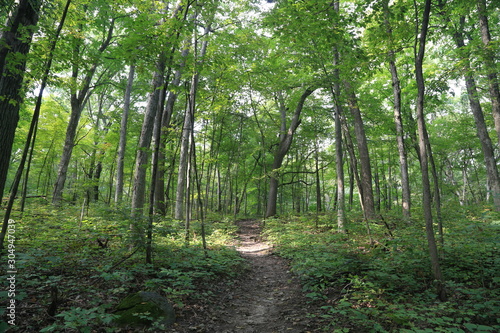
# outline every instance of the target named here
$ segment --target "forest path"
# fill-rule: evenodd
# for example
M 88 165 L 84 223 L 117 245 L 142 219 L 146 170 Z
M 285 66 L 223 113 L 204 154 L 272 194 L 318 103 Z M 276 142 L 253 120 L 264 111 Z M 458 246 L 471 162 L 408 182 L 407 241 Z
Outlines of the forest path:
M 301 286 L 289 270 L 286 260 L 274 254 L 271 245 L 262 240 L 260 222 L 255 220 L 246 220 L 237 222 L 239 228 L 236 248 L 247 261 L 249 265 L 249 269 L 239 281 L 230 289 L 223 293 L 219 299 L 215 313 L 216 318 L 208 331 L 220 333 L 276 333 L 287 332 L 291 333 L 308 332 L 313 332 L 314 320 L 307 317 L 308 307 L 307 300 L 301 292 Z

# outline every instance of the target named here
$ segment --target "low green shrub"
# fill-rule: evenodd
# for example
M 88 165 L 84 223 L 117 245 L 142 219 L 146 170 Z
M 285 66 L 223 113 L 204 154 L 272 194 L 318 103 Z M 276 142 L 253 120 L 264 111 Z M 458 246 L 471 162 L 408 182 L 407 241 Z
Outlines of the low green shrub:
M 326 228 L 313 218 L 288 218 L 267 220 L 265 233 L 276 245 L 279 253 L 291 260 L 291 269 L 302 279 L 305 293 L 313 301 L 323 303 L 321 316 L 325 321 L 326 330 L 334 332 L 491 332 L 500 330 L 498 315 L 500 311 L 499 274 L 500 265 L 498 253 L 500 226 L 495 221 L 500 220 L 498 214 L 488 211 L 479 217 L 468 216 L 445 222 L 445 244 L 441 248 L 442 258 L 441 263 L 449 298 L 448 302 L 438 302 L 431 270 L 424 228 L 414 223 L 409 225 L 395 220 L 393 224 L 392 237 L 387 236 L 387 225 L 373 223 L 371 243 L 360 218 L 358 225 L 351 224 L 358 218 L 352 217 L 348 235 L 338 234 L 331 228 Z

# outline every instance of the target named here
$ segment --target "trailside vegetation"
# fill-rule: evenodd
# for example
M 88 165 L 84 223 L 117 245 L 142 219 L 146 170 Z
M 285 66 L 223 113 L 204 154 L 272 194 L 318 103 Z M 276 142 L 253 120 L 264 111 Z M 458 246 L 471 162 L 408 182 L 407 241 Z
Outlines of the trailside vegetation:
M 232 246 L 238 218 L 262 219 L 268 239 L 302 279 L 305 291 L 319 308 L 325 331 L 350 332 L 487 332 L 499 331 L 499 240 L 500 184 L 498 165 L 500 134 L 499 78 L 500 2 L 491 0 L 255 0 L 244 1 L 228 0 L 4 0 L 0 6 L 0 259 L 6 291 L 0 291 L 0 330 L 58 332 L 113 331 L 114 308 L 121 297 L 141 290 L 162 292 L 186 316 L 209 303 L 212 283 L 230 283 L 246 266 Z M 17 326 L 9 325 L 10 304 L 16 304 Z
M 496 332 L 500 327 L 497 314 L 500 309 L 498 288 L 500 268 L 498 253 L 498 240 L 500 236 L 499 216 L 496 212 L 470 207 L 457 210 L 450 207 L 445 207 L 446 240 L 440 251 L 441 266 L 448 297 L 447 302 L 439 302 L 436 292 L 436 282 L 429 261 L 426 238 L 423 232 L 423 226 L 409 225 L 400 218 L 386 215 L 386 221 L 372 225 L 372 239 L 368 238 L 361 223 L 354 223 L 349 235 L 333 232 L 336 228 L 332 216 L 320 216 L 318 221 L 312 216 L 292 216 L 266 220 L 265 234 L 276 246 L 276 253 L 290 259 L 291 268 L 302 280 L 303 290 L 313 303 L 318 304 L 323 311 L 315 315 L 323 319 L 325 331 L 335 332 Z M 413 218 L 422 218 L 418 212 L 412 211 Z M 350 218 L 360 219 L 359 215 Z

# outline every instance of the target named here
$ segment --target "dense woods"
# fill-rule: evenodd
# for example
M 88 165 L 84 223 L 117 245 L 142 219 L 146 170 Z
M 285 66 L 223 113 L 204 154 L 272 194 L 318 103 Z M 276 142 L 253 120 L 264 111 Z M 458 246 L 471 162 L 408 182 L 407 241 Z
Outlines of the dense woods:
M 2 225 L 0 240 L 2 266 L 17 273 L 17 295 L 2 297 L 0 328 L 23 332 L 92 332 L 98 327 L 114 333 L 112 306 L 129 291 L 158 288 L 186 312 L 194 296 L 201 297 L 210 281 L 219 277 L 229 280 L 245 270 L 236 252 L 227 246 L 235 232 L 234 221 L 244 218 L 263 219 L 265 235 L 276 244 L 277 253 L 290 259 L 292 270 L 299 276 L 311 301 L 319 304 L 324 331 L 335 332 L 492 332 L 498 330 L 499 292 L 500 178 L 498 167 L 500 136 L 500 2 L 492 0 L 309 0 L 243 1 L 221 0 L 44 0 L 5 0 L 0 5 L 0 187 Z M 77 301 L 68 291 L 78 278 L 91 289 L 89 299 Z M 18 306 L 15 327 L 6 309 L 13 298 Z M 30 308 L 38 309 L 32 320 L 25 319 Z M 115 283 L 128 285 L 120 290 Z

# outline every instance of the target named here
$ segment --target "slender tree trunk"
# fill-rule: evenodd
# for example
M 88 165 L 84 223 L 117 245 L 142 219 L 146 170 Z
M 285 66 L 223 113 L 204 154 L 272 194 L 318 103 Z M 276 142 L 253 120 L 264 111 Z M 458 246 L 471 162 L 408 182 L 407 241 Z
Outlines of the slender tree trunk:
M 402 207 L 403 217 L 408 220 L 410 218 L 411 198 L 408 169 L 407 156 L 404 141 L 404 133 L 402 117 L 400 81 L 395 61 L 395 52 L 391 49 L 388 55 L 393 91 L 394 104 L 393 108 L 394 112 L 394 119 L 396 131 L 396 138 L 399 156 L 399 161 L 401 178 L 402 196 Z M 383 0 L 384 14 L 384 22 L 386 26 L 386 31 L 389 36 L 390 41 L 392 41 L 393 33 L 389 18 L 390 18 L 390 14 L 388 4 L 388 0 Z
M 301 96 L 297 105 L 289 127 L 287 131 L 283 133 L 280 133 L 280 142 L 274 156 L 270 178 L 269 191 L 265 218 L 275 216 L 277 212 L 277 201 L 279 180 L 279 170 L 285 157 L 289 150 L 296 130 L 300 124 L 300 117 L 305 101 L 309 95 L 313 93 L 313 89 L 308 88 Z M 283 112 L 287 111 L 282 108 L 282 119 L 283 117 Z
M 407 156 L 404 140 L 404 135 L 401 108 L 401 92 L 400 83 L 395 62 L 391 59 L 390 64 L 392 80 L 394 99 L 394 120 L 396 128 L 396 137 L 398 149 L 400 170 L 402 191 L 402 211 L 405 219 L 409 219 L 411 215 L 411 193 L 409 179 Z
M 316 194 L 316 207 L 317 213 L 321 212 L 323 210 L 322 205 L 322 195 L 321 188 L 320 175 L 319 162 L 319 158 L 318 153 L 319 147 L 316 143 L 315 162 L 315 174 Z
M 93 175 L 93 179 L 92 179 L 94 183 L 93 186 L 93 201 L 96 202 L 99 200 L 100 191 L 99 190 L 99 184 L 102 172 L 102 161 L 98 159 Z M 99 152 L 100 156 L 102 153 Z
M 129 72 L 128 77 L 127 84 L 124 96 L 124 103 L 123 110 L 120 127 L 120 135 L 117 156 L 116 185 L 114 202 L 117 204 L 121 204 L 123 197 L 124 171 L 124 163 L 126 150 L 127 138 L 127 127 L 130 108 L 131 96 L 135 72 L 135 65 L 131 64 L 129 68 Z
M 495 61 L 495 57 L 499 55 L 494 51 L 495 49 L 492 44 L 486 7 L 486 0 L 477 0 L 477 7 L 478 11 L 481 36 L 482 41 L 484 45 L 484 50 L 483 57 L 489 85 L 489 89 L 492 106 L 492 110 L 499 146 L 500 144 L 500 93 L 497 67 Z
M 185 110 L 181 141 L 177 183 L 176 192 L 176 200 L 174 218 L 178 220 L 182 220 L 184 216 L 185 191 L 187 183 L 188 160 L 189 148 L 190 147 L 189 142 L 193 125 L 192 122 L 193 117 L 191 113 L 192 109 L 191 103 L 194 101 L 190 101 L 190 105 Z M 193 75 L 190 97 L 194 95 L 194 77 Z
M 340 233 L 345 233 L 347 228 L 346 229 L 345 212 L 345 197 L 344 174 L 343 156 L 342 143 L 342 129 L 340 111 L 339 107 L 337 105 L 337 110 L 335 113 L 335 132 L 336 144 L 335 142 L 336 150 L 336 171 L 337 175 L 336 179 L 337 189 L 336 193 L 337 193 L 336 207 L 337 211 L 337 228 Z
M 151 91 L 149 94 L 137 150 L 136 159 L 134 170 L 132 197 L 131 205 L 133 217 L 139 217 L 143 214 L 143 210 L 145 201 L 146 181 L 147 169 L 153 132 L 155 118 L 158 111 L 161 88 L 164 82 L 163 80 L 166 64 L 165 56 L 162 52 L 158 59 L 151 83 Z M 142 230 L 134 230 L 137 232 L 142 234 Z
M 342 119 L 343 109 L 340 101 L 341 87 L 340 72 L 338 67 L 340 62 L 340 58 L 338 50 L 336 46 L 334 46 L 333 63 L 335 67 L 333 74 L 334 76 L 334 83 L 332 88 L 331 86 L 331 91 L 335 106 L 335 114 L 334 118 L 335 124 L 336 174 L 336 183 L 337 187 L 335 205 L 337 213 L 337 228 L 339 233 L 346 233 L 347 231 L 345 215 L 345 197 L 344 172 L 343 147 L 343 138 Z M 339 12 L 339 2 L 335 0 L 334 5 L 336 11 Z M 351 192 L 352 190 L 352 184 L 351 185 Z
M 439 185 L 439 178 L 433 154 L 427 130 L 425 127 L 425 138 L 427 147 L 428 159 L 431 168 L 430 169 L 433 181 L 434 200 L 436 212 L 436 219 L 438 223 L 438 230 L 440 237 L 441 243 L 444 244 L 444 237 L 442 224 L 441 203 L 441 193 Z
M 483 111 L 480 102 L 475 80 L 472 74 L 472 70 L 468 54 L 464 56 L 461 62 L 464 64 L 465 79 L 470 107 L 474 117 L 476 126 L 476 132 L 481 144 L 483 154 L 487 173 L 488 181 L 491 187 L 494 206 L 496 211 L 500 211 L 500 180 L 494 154 L 494 150 L 485 121 Z M 456 44 L 459 49 L 465 48 L 465 45 L 462 32 L 458 29 L 454 36 Z M 461 17 L 461 26 L 465 22 L 465 18 Z
M 69 165 L 75 143 L 76 132 L 83 109 L 91 93 L 91 83 L 100 61 L 98 56 L 88 71 L 81 85 L 80 91 L 71 93 L 71 113 L 66 132 L 65 141 L 58 169 L 58 174 L 56 182 L 54 185 L 52 203 L 57 206 L 61 204 L 63 191 L 65 184 Z M 111 42 L 114 29 L 114 20 L 112 20 L 105 39 L 97 51 L 98 55 L 102 54 Z M 79 68 L 77 64 L 80 60 L 78 59 L 82 42 L 78 41 L 78 43 L 74 50 L 75 62 L 73 69 L 72 78 L 76 84 L 79 74 Z
M 29 176 L 32 163 L 37 134 L 38 128 L 38 119 L 36 119 L 34 126 L 33 134 L 32 138 L 28 138 L 27 141 L 31 141 L 29 149 L 29 156 L 27 162 L 26 170 L 23 181 L 22 188 L 22 193 L 20 205 L 20 210 L 23 214 L 25 206 L 25 202 L 27 197 L 28 188 Z
M 349 157 L 350 183 L 350 197 L 349 201 L 351 209 L 354 201 L 354 186 L 358 187 L 358 192 L 361 209 L 364 211 L 364 204 L 362 199 L 363 193 L 363 189 L 361 186 L 361 182 L 359 174 L 358 167 L 357 158 L 355 154 L 354 146 L 345 118 L 343 118 L 342 121 L 345 146 L 347 149 Z
M 185 189 L 187 185 L 188 172 L 188 168 L 189 142 L 194 124 L 194 117 L 196 106 L 196 97 L 199 79 L 199 68 L 192 77 L 188 107 L 185 111 L 183 128 L 181 140 L 181 145 L 179 166 L 177 186 L 176 192 L 175 219 L 182 219 L 184 215 L 184 209 Z M 200 60 L 196 66 L 201 66 L 207 50 L 208 40 L 204 40 L 200 51 L 199 58 Z M 210 25 L 205 28 L 205 34 L 210 33 Z M 196 51 L 196 38 L 195 36 L 194 47 Z M 185 226 L 189 225 L 188 219 Z M 190 213 L 186 211 L 186 215 Z
M 94 127 L 95 131 L 94 146 L 92 156 L 93 162 L 93 166 L 89 172 L 89 177 L 90 187 L 88 191 L 89 194 L 87 203 L 96 202 L 99 200 L 100 190 L 100 186 L 99 186 L 102 170 L 102 160 L 104 153 L 101 149 L 97 149 L 100 142 L 106 135 L 110 127 L 106 124 L 104 124 L 101 129 L 101 121 L 103 117 L 103 111 L 104 95 L 99 96 L 99 103 L 98 110 L 96 116 L 96 121 Z
M 366 219 L 370 220 L 375 218 L 375 209 L 373 192 L 371 166 L 367 141 L 363 122 L 355 93 L 349 83 L 345 80 L 344 84 L 348 94 L 349 108 L 354 119 L 354 129 L 358 146 L 360 165 L 361 176 L 360 178 L 362 190 L 363 211 Z
M 155 207 L 159 214 L 164 215 L 166 214 L 166 210 L 165 181 L 165 165 L 166 157 L 164 152 L 165 150 L 168 131 L 173 113 L 175 103 L 179 94 L 174 91 L 178 89 L 181 83 L 181 78 L 182 70 L 185 65 L 185 60 L 190 50 L 187 48 L 181 53 L 182 60 L 179 69 L 175 72 L 173 80 L 169 85 L 169 90 L 161 121 L 161 133 L 158 162 L 161 163 L 158 169 L 158 175 L 155 187 Z
M 423 197 L 423 204 L 424 216 L 426 224 L 426 232 L 428 243 L 430 257 L 434 278 L 437 282 L 437 293 L 440 300 L 444 302 L 447 298 L 440 266 L 438 252 L 434 234 L 433 223 L 431 199 L 431 190 L 429 178 L 428 153 L 427 151 L 426 132 L 424 109 L 425 84 L 422 67 L 425 53 L 425 46 L 428 28 L 431 6 L 431 0 L 426 0 L 421 27 L 418 40 L 418 50 L 415 55 L 415 70 L 418 93 L 416 106 L 419 143 L 419 152 L 422 177 Z
M 376 160 L 375 167 L 374 183 L 375 187 L 375 208 L 378 213 L 380 213 L 381 207 L 381 198 L 380 177 L 378 165 L 377 161 Z

